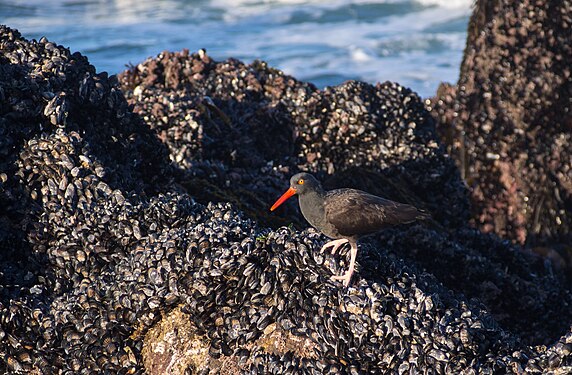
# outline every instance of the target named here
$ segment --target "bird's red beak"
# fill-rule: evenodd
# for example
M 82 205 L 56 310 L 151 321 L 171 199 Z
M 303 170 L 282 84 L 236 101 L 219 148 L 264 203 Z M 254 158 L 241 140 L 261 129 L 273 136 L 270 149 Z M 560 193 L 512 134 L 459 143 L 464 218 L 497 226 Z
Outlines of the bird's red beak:
M 270 211 L 273 211 L 279 206 L 292 196 L 296 194 L 296 190 L 291 187 L 273 204 L 273 205 L 270 209 Z

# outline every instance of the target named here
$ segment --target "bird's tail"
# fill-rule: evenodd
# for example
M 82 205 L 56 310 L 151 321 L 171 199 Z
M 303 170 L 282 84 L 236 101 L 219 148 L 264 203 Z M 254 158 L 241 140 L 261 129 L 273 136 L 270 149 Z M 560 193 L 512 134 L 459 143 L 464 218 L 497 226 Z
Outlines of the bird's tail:
M 421 221 L 426 220 L 432 219 L 432 218 L 431 214 L 427 211 L 422 209 L 418 209 L 418 213 L 417 214 L 416 219 Z
M 426 224 L 430 227 L 434 229 L 442 231 L 446 230 L 446 228 L 442 226 L 439 222 L 436 221 L 428 211 L 422 209 L 418 209 L 418 214 L 416 218 L 417 220 L 422 222 Z

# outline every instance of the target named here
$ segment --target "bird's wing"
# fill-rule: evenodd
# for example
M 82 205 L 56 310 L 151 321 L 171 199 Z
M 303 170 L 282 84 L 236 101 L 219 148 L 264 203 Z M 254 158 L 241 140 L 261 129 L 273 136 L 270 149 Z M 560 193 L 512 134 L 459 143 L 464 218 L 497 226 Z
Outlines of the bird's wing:
M 411 205 L 403 204 L 379 197 L 359 190 L 351 189 L 339 189 L 327 192 L 325 204 L 326 217 L 329 223 L 333 225 L 341 235 L 350 236 L 363 235 L 373 233 L 388 226 L 409 223 L 419 219 L 423 218 L 427 215 Z

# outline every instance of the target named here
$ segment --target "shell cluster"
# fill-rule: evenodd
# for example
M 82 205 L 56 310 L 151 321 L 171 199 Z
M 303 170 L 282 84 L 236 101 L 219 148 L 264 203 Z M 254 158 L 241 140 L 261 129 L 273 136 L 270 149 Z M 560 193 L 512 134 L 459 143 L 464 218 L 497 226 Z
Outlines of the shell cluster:
M 521 244 L 538 245 L 560 241 L 567 247 L 561 254 L 568 262 L 568 267 L 572 267 L 572 216 L 570 212 L 572 205 L 572 105 L 570 98 L 572 91 L 571 69 L 572 47 L 568 41 L 572 22 L 572 1 L 565 0 L 550 5 L 534 1 L 527 0 L 517 3 L 503 2 L 491 7 L 487 1 L 478 1 L 470 23 L 467 48 L 457 86 L 442 85 L 434 101 L 428 101 L 428 106 L 438 120 L 438 130 L 451 155 L 455 158 L 464 177 L 473 188 L 472 194 L 475 210 L 474 223 L 484 231 L 492 232 Z
M 435 141 L 433 124 L 414 93 L 391 82 L 374 87 L 353 82 L 321 91 L 257 62 L 248 66 L 236 60 L 216 63 L 203 52 L 164 53 L 125 72 L 119 79 L 96 73 L 85 57 L 48 41 L 25 40 L 17 31 L 1 26 L 0 37 L 0 373 L 82 374 L 99 373 L 163 373 L 167 370 L 189 373 L 310 373 L 314 374 L 419 373 L 567 372 L 572 368 L 571 294 L 565 276 L 538 257 L 524 253 L 507 242 L 466 227 L 467 196 L 455 167 Z M 324 177 L 335 171 L 340 184 L 353 173 L 363 185 L 402 180 L 403 185 L 378 187 L 405 200 L 421 202 L 435 213 L 435 227 L 415 225 L 387 230 L 361 243 L 358 271 L 349 289 L 328 279 L 347 268 L 347 252 L 336 255 L 318 253 L 325 238 L 310 228 L 298 232 L 293 226 L 268 228 L 269 218 L 262 215 L 296 169 L 312 170 Z
M 423 108 L 423 104 L 415 93 L 395 83 L 387 82 L 376 86 L 351 81 L 336 87 L 318 90 L 311 84 L 300 82 L 259 61 L 249 65 L 233 59 L 215 62 L 203 51 L 193 54 L 182 52 L 165 52 L 141 63 L 120 75 L 119 79 L 129 102 L 137 113 L 157 132 L 169 151 L 171 160 L 187 174 L 187 188 L 194 196 L 206 201 L 229 201 L 266 223 L 274 224 L 278 221 L 261 213 L 268 212 L 268 204 L 281 194 L 289 177 L 301 169 L 314 173 L 329 187 L 349 187 L 360 188 L 395 200 L 413 203 L 431 210 L 439 221 L 449 226 L 460 226 L 468 220 L 468 194 L 453 162 L 446 156 L 437 141 L 433 119 Z M 300 216 L 291 203 L 287 206 L 288 220 L 298 224 Z M 352 178 L 342 179 L 347 174 Z

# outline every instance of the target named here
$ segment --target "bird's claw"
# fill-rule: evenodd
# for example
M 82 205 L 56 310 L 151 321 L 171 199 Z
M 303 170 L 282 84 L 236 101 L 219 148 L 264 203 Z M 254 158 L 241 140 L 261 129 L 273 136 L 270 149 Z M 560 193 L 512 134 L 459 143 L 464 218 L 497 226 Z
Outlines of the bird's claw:
M 329 279 L 336 281 L 342 281 L 343 279 L 343 284 L 346 288 L 349 284 L 351 279 L 352 274 L 350 272 L 346 272 L 344 275 L 338 276 L 334 275 Z

